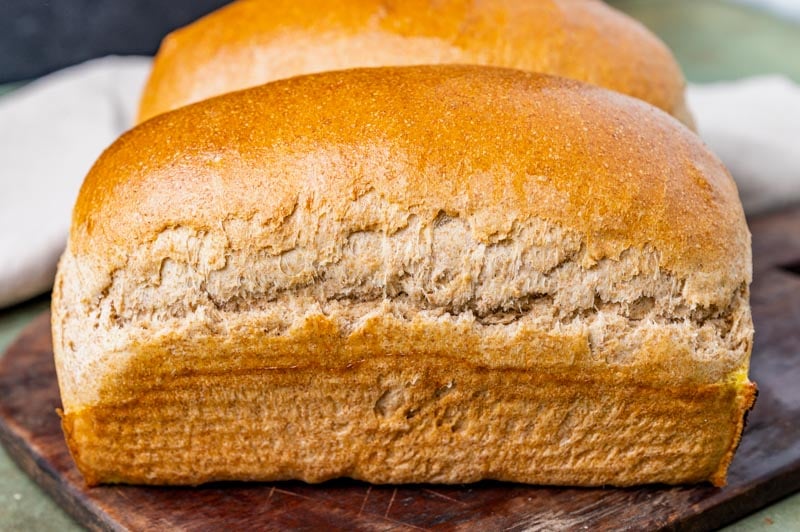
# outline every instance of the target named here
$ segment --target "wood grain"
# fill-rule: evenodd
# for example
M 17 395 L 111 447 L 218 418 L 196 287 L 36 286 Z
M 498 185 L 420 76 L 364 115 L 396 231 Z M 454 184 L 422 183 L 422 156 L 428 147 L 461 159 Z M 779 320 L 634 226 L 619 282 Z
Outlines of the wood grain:
M 760 394 L 729 475 L 729 485 L 723 489 L 701 486 L 666 488 L 653 485 L 634 489 L 559 489 L 490 482 L 461 486 L 375 486 L 343 480 L 313 486 L 294 482 L 268 483 L 223 483 L 194 488 L 161 488 L 126 486 L 86 488 L 66 449 L 55 410 L 60 404 L 52 357 L 48 312 L 37 318 L 11 346 L 0 364 L 0 439 L 20 466 L 86 527 L 101 530 L 178 528 L 187 530 L 273 528 L 406 530 L 440 528 L 493 530 L 613 529 L 666 529 L 699 530 L 722 526 L 800 488 L 800 228 L 800 209 L 750 221 L 753 234 L 755 280 L 751 291 L 756 337 L 750 377 L 759 384 Z

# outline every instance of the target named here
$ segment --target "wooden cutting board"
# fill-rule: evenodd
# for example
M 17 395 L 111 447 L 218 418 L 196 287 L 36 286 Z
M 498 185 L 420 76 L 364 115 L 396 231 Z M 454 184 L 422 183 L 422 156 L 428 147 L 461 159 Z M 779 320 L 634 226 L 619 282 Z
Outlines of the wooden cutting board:
M 800 209 L 752 221 L 755 279 L 751 293 L 756 332 L 751 374 L 761 391 L 729 475 L 729 485 L 723 489 L 701 486 L 672 488 L 652 486 L 630 489 L 559 489 L 490 482 L 461 486 L 374 486 L 352 481 L 336 481 L 314 486 L 296 482 L 215 484 L 197 488 L 161 488 L 125 486 L 86 488 L 67 451 L 55 410 L 60 404 L 52 356 L 48 313 L 37 318 L 9 349 L 0 363 L 0 439 L 20 466 L 81 523 L 93 529 L 252 529 L 277 528 L 342 529 L 366 528 L 380 530 L 441 528 L 534 530 L 619 528 L 624 529 L 707 529 L 724 525 L 800 488 Z

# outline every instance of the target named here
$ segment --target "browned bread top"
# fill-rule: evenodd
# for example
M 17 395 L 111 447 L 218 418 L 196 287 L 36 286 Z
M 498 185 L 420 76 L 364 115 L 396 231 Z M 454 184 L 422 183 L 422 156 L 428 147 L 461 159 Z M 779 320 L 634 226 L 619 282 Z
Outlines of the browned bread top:
M 637 22 L 597 0 L 445 0 L 353 0 L 334 2 L 322 0 L 243 0 L 231 4 L 168 36 L 162 44 L 141 102 L 139 121 L 169 110 L 222 93 L 297 75 L 345 68 L 440 63 L 472 63 L 515 68 L 558 75 L 589 82 L 643 99 L 691 125 L 691 118 L 685 107 L 683 74 L 669 51 L 660 40 Z
M 618 259 L 626 250 L 652 248 L 658 255 L 658 266 L 686 280 L 681 292 L 690 305 L 725 305 L 736 288 L 750 280 L 749 237 L 735 184 L 721 163 L 696 136 L 663 112 L 626 96 L 568 80 L 498 68 L 445 66 L 371 69 L 327 73 L 291 79 L 227 95 L 158 117 L 126 133 L 102 155 L 87 177 L 74 211 L 71 248 L 115 268 L 121 266 L 130 252 L 168 228 L 188 226 L 204 232 L 234 219 L 256 222 L 265 228 L 277 227 L 297 209 L 301 197 L 319 218 L 321 233 L 347 217 L 355 229 L 362 222 L 390 234 L 409 224 L 398 212 L 434 219 L 439 212 L 468 219 L 475 240 L 486 243 L 501 241 L 529 218 L 542 219 L 579 234 L 584 244 L 579 258 L 586 267 L 603 258 Z M 351 202 L 371 192 L 379 196 L 384 213 L 351 213 Z M 229 237 L 235 246 L 281 247 L 281 234 L 266 231 L 259 242 Z

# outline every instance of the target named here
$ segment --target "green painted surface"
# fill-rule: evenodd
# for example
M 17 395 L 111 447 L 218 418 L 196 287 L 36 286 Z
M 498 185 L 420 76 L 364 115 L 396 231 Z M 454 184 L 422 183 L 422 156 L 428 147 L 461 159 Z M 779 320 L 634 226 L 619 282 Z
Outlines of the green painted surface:
M 759 531 L 782 532 L 797 532 L 800 528 L 800 494 L 796 494 L 785 499 L 730 526 L 723 529 L 723 532 L 754 532 Z
M 769 73 L 784 73 L 800 83 L 800 27 L 792 23 L 778 20 L 767 14 L 716 0 L 696 1 L 686 0 L 611 0 L 610 3 L 638 18 L 660 36 L 673 50 L 690 81 L 705 82 Z M 0 531 L 70 531 L 81 529 L 10 460 L 4 450 L 0 447 Z M 800 493 L 775 504 L 727 528 L 725 532 L 749 532 L 765 530 L 779 532 L 800 530 Z M 49 305 L 49 298 L 43 297 L 10 309 L 0 310 L 0 353 L 30 320 Z M 0 96 L 16 87 L 0 85 Z
M 608 3 L 630 14 L 641 21 L 666 42 L 680 63 L 688 80 L 695 82 L 707 82 L 733 79 L 761 74 L 782 73 L 800 83 L 800 27 L 797 23 L 776 18 L 767 12 L 744 7 L 734 3 L 720 0 L 609 0 Z

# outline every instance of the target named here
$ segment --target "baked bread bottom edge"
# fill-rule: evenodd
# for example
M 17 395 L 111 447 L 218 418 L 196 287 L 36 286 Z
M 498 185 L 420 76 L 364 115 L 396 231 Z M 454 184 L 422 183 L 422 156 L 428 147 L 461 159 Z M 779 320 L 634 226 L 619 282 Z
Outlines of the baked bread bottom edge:
M 609 373 L 487 368 L 450 358 L 409 355 L 376 357 L 337 367 L 269 367 L 227 371 L 186 368 L 159 373 L 157 362 L 134 364 L 104 385 L 100 402 L 63 413 L 62 424 L 70 451 L 87 484 L 114 483 L 194 485 L 223 480 L 262 481 L 297 479 L 314 483 L 344 476 L 373 483 L 465 483 L 488 479 L 537 484 L 585 486 L 625 486 L 650 483 L 680 484 L 707 481 L 721 487 L 742 431 L 745 414 L 755 399 L 755 385 L 743 377 L 713 384 L 683 384 L 673 387 L 648 384 L 622 370 Z

